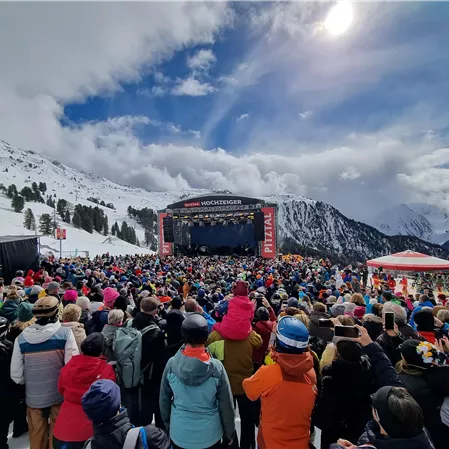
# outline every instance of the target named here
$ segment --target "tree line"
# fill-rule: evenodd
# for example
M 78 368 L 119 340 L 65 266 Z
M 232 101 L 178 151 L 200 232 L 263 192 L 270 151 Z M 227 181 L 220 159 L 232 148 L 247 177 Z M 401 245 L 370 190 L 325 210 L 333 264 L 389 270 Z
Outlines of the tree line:
M 135 229 L 124 221 L 123 221 L 120 228 L 116 221 L 111 228 L 111 234 L 118 237 L 118 238 L 128 242 L 129 243 L 135 245 L 140 246 L 140 243 L 136 235 Z
M 135 219 L 144 229 L 144 236 L 145 244 L 151 248 L 149 249 L 156 250 L 157 248 L 157 230 L 158 220 L 157 213 L 153 209 L 145 208 L 140 209 L 136 209 L 129 205 L 127 211 L 129 217 Z

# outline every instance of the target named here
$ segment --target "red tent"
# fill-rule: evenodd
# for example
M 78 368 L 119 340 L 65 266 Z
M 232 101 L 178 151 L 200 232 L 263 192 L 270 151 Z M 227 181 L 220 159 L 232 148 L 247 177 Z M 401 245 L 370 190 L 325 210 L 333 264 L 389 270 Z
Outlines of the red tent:
M 388 270 L 420 272 L 431 271 L 449 271 L 449 261 L 447 260 L 431 256 L 408 250 L 407 251 L 385 256 L 367 261 L 367 265 L 373 267 L 382 267 Z

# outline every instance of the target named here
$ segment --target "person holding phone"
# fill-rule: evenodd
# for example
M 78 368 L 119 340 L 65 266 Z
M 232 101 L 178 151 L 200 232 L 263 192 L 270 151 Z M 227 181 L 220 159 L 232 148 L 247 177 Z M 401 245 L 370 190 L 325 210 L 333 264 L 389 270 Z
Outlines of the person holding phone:
M 357 441 L 371 415 L 370 400 L 373 378 L 370 361 L 367 356 L 362 353 L 361 345 L 353 339 L 359 337 L 359 329 L 354 326 L 343 326 L 335 325 L 335 336 L 332 343 L 326 348 L 322 361 L 327 359 L 326 365 L 322 363 L 322 390 L 315 409 L 314 420 L 316 426 L 321 429 L 321 448 L 328 448 L 331 443 L 335 443 L 340 437 L 352 441 Z

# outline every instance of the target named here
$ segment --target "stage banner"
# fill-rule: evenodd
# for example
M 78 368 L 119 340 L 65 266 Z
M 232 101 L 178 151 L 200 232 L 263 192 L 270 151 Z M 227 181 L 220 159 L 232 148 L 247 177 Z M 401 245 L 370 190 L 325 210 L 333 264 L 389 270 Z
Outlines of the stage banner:
M 276 257 L 276 237 L 275 214 L 275 209 L 272 207 L 266 207 L 261 209 L 264 214 L 264 227 L 265 239 L 262 243 L 262 258 L 272 259 Z
M 165 242 L 164 240 L 163 223 L 163 219 L 169 214 L 165 213 L 160 213 L 159 216 L 159 254 L 162 258 L 164 256 L 168 256 L 173 254 L 172 243 Z

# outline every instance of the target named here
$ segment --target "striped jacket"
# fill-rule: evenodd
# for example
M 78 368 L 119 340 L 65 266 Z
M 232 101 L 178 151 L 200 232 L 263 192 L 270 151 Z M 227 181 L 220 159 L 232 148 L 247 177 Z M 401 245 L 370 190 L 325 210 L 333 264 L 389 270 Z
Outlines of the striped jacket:
M 18 384 L 25 384 L 26 392 L 26 403 L 28 407 L 42 409 L 62 402 L 63 398 L 58 391 L 57 385 L 60 372 L 64 365 L 68 363 L 72 356 L 79 353 L 75 338 L 71 329 L 63 326 L 58 322 L 43 326 L 35 324 L 25 329 L 15 341 L 11 365 L 11 379 Z

